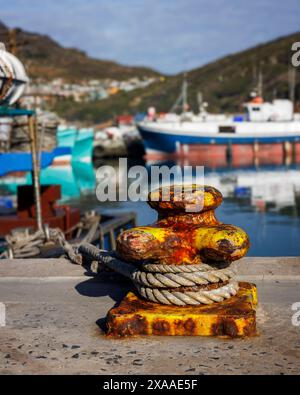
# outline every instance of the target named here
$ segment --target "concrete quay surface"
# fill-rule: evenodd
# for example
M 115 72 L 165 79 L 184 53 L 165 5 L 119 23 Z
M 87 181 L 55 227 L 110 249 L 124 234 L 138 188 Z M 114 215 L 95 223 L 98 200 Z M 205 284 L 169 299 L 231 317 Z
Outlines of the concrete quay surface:
M 0 260 L 0 301 L 6 307 L 6 326 L 0 327 L 0 374 L 198 374 L 300 374 L 300 325 L 300 315 L 296 316 L 291 306 L 300 301 L 300 258 L 245 258 L 234 265 L 241 280 L 255 282 L 258 288 L 259 302 L 257 313 L 258 336 L 244 339 L 230 339 L 191 337 L 147 337 L 113 340 L 105 338 L 103 331 L 106 315 L 109 309 L 118 303 L 131 287 L 130 282 L 117 274 L 105 272 L 96 275 L 79 266 L 73 265 L 64 259 L 24 260 Z

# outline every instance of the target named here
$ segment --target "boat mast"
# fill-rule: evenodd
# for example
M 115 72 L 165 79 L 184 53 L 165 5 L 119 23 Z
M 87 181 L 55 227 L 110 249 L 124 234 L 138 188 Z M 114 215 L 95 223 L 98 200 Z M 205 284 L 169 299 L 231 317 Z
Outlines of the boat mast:
M 258 96 L 263 97 L 263 74 L 261 69 L 261 65 L 259 68 L 258 81 L 257 88 L 257 92 Z
M 198 106 L 199 113 L 201 113 L 203 110 L 203 97 L 202 92 L 199 91 L 197 94 L 197 98 Z
M 188 89 L 188 85 L 186 77 L 187 77 L 187 73 L 185 73 L 184 75 L 183 86 L 182 90 L 183 88 L 182 97 L 183 95 L 182 104 L 182 111 L 184 114 L 187 110 L 188 106 L 187 99 Z
M 172 107 L 170 111 L 170 113 L 174 113 L 179 106 L 182 105 L 182 113 L 185 113 L 187 110 L 188 102 L 187 104 L 188 88 L 187 78 L 187 73 L 184 73 L 183 78 L 183 80 L 181 92 L 179 96 L 176 101 Z
M 288 74 L 289 90 L 289 97 L 294 107 L 295 97 L 295 90 L 296 72 L 296 68 L 292 66 L 290 66 L 288 70 Z

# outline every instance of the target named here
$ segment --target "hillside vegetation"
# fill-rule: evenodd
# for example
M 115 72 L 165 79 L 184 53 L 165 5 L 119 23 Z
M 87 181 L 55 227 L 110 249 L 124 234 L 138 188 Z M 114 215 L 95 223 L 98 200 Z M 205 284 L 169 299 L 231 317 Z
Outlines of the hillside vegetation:
M 208 110 L 212 112 L 242 112 L 242 102 L 247 100 L 249 94 L 255 87 L 260 69 L 263 77 L 263 93 L 265 100 L 271 100 L 275 97 L 280 98 L 289 98 L 288 70 L 290 66 L 291 50 L 292 43 L 300 40 L 300 32 L 285 37 L 279 38 L 275 40 L 235 54 L 224 57 L 202 67 L 187 72 L 187 80 L 189 85 L 188 94 L 189 104 L 192 110 L 198 111 L 197 95 L 200 90 L 204 98 L 209 104 Z M 146 111 L 149 106 L 155 106 L 158 111 L 166 112 L 170 110 L 180 92 L 183 79 L 183 73 L 170 77 L 166 77 L 164 81 L 159 81 L 144 89 L 127 93 L 121 93 L 102 101 L 82 104 L 67 102 L 58 104 L 55 108 L 69 119 L 76 119 L 98 122 L 106 120 L 117 114 L 124 113 L 133 113 Z M 300 70 L 296 69 L 296 88 L 295 92 L 296 106 L 299 112 L 300 94 Z
M 189 85 L 188 96 L 191 109 L 197 112 L 197 94 L 200 90 L 205 100 L 209 103 L 208 111 L 237 112 L 241 111 L 241 106 L 255 86 L 258 70 L 261 70 L 263 77 L 263 91 L 265 100 L 270 100 L 274 97 L 287 98 L 289 93 L 288 80 L 288 70 L 290 63 L 292 42 L 300 41 L 300 32 L 298 32 L 220 59 L 188 72 L 187 77 Z M 47 36 L 30 33 L 17 29 L 14 34 L 16 39 L 18 55 L 24 62 L 31 76 L 50 79 L 61 77 L 75 81 L 85 78 L 109 78 L 121 80 L 136 76 L 154 76 L 159 74 L 149 68 L 132 67 L 126 67 L 113 62 L 91 59 L 84 53 L 76 49 L 64 48 Z M 121 92 L 104 100 L 82 103 L 76 103 L 71 100 L 61 100 L 55 103 L 52 108 L 70 121 L 78 120 L 89 124 L 105 121 L 120 113 L 135 113 L 147 110 L 148 106 L 155 106 L 158 111 L 169 111 L 180 92 L 183 79 L 183 73 L 157 81 L 146 88 L 127 92 Z M 9 44 L 9 35 L 6 27 L 0 23 L 0 40 Z M 296 105 L 300 105 L 300 84 L 299 69 L 296 73 Z

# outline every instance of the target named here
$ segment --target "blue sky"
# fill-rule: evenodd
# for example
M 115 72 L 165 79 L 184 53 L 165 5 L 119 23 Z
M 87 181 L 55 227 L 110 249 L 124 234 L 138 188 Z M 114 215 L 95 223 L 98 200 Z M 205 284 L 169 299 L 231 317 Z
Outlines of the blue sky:
M 63 45 L 83 49 L 90 55 L 98 58 L 115 60 L 121 63 L 131 65 L 145 65 L 170 74 L 200 66 L 224 55 L 235 52 L 265 41 L 300 30 L 300 0 L 123 0 L 14 0 L 6 1 L 2 0 L 0 19 L 11 28 L 17 26 L 27 30 L 49 35 Z

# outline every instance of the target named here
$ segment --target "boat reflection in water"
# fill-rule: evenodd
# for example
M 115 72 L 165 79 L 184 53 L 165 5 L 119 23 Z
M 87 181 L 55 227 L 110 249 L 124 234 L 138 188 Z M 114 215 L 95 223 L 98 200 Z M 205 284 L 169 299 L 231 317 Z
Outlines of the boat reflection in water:
M 205 178 L 205 183 L 213 186 L 220 190 L 224 197 L 224 204 L 217 211 L 217 216 L 223 223 L 234 223 L 246 230 L 249 235 L 252 246 L 248 255 L 257 256 L 293 256 L 300 255 L 300 146 L 294 146 L 290 151 L 281 144 L 260 146 L 255 151 L 243 146 L 235 146 L 231 156 L 227 156 L 226 147 L 214 146 L 207 148 L 193 149 L 188 158 L 180 157 L 174 158 L 148 157 L 147 167 L 155 164 L 171 166 L 176 165 L 204 166 Z
M 232 147 L 231 156 L 227 155 L 227 147 L 218 145 L 212 146 L 208 149 L 204 146 L 193 147 L 189 152 L 189 159 L 179 157 L 172 159 L 163 160 L 163 157 L 148 157 L 147 166 L 155 164 L 166 165 L 170 167 L 175 165 L 204 166 L 205 172 L 205 183 L 213 186 L 221 191 L 225 199 L 243 200 L 247 199 L 248 203 L 259 211 L 281 211 L 286 209 L 286 213 L 300 215 L 299 209 L 300 189 L 300 145 L 292 147 L 289 155 L 287 155 L 287 151 L 282 144 L 267 144 L 256 147 L 244 145 L 236 145 Z
M 60 185 L 62 198 L 61 201 L 78 200 L 83 196 L 94 194 L 95 183 L 95 171 L 92 162 L 72 162 L 72 164 L 58 165 L 52 165 L 41 171 L 40 178 L 41 185 L 50 184 Z M 31 172 L 19 172 L 10 174 L 4 177 L 0 177 L 0 188 L 6 194 L 16 195 L 17 190 L 18 185 L 31 185 Z

